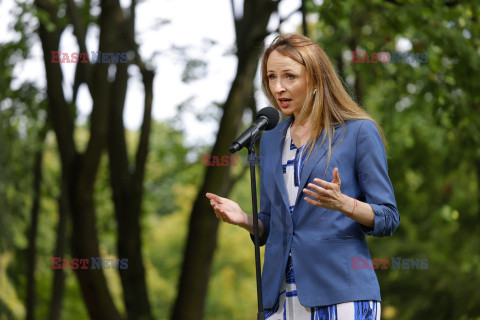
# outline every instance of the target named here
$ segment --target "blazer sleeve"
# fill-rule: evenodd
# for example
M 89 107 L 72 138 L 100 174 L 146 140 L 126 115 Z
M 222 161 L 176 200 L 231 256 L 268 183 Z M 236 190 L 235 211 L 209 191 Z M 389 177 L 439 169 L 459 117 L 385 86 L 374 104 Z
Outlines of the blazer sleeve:
M 394 233 L 400 222 L 400 218 L 395 199 L 393 187 L 388 174 L 387 157 L 381 136 L 374 122 L 365 119 L 360 125 L 358 130 L 355 162 L 360 186 L 362 193 L 365 197 L 365 201 L 372 207 L 375 215 L 374 224 L 373 228 L 361 225 L 366 235 L 381 236 L 389 236 Z
M 259 239 L 259 243 L 261 247 L 266 244 L 270 230 L 271 204 L 269 199 L 267 195 L 267 191 L 264 171 L 266 166 L 266 161 L 265 154 L 266 148 L 264 144 L 265 138 L 265 134 L 261 137 L 260 150 L 260 209 L 258 215 L 259 220 L 261 220 L 263 225 L 264 230 L 263 235 Z M 250 234 L 252 241 L 254 241 L 254 235 Z

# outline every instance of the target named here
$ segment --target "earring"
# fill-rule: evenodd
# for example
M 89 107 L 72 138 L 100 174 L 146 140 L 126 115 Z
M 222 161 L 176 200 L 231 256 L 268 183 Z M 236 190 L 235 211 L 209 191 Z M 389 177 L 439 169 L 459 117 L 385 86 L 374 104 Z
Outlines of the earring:
M 315 98 L 316 94 L 316 90 L 317 92 L 316 88 L 313 93 L 313 98 Z

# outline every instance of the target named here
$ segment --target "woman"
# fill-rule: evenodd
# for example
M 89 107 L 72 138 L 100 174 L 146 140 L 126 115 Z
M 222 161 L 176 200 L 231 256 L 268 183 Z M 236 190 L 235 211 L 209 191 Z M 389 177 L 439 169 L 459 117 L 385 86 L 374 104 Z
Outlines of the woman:
M 262 278 L 266 319 L 380 319 L 380 291 L 374 269 L 357 267 L 358 261 L 371 261 L 364 235 L 387 236 L 394 234 L 400 219 L 388 173 L 385 147 L 386 143 L 379 125 L 349 97 L 325 53 L 318 44 L 306 37 L 298 35 L 284 35 L 276 38 L 262 55 L 262 86 L 271 103 L 283 114 L 290 117 L 261 137 L 261 186 L 259 226 L 261 244 L 266 246 Z M 208 197 L 217 217 L 228 223 L 240 226 L 253 233 L 253 220 L 236 203 L 208 192 Z

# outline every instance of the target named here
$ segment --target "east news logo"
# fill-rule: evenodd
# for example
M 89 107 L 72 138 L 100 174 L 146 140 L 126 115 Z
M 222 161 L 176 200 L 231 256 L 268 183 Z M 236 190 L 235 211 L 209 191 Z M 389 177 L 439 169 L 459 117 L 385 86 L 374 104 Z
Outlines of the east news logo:
M 367 52 L 357 51 L 351 51 L 352 57 L 351 63 L 389 63 L 387 62 L 394 63 L 415 64 L 424 63 L 428 63 L 428 54 L 424 52 L 425 53 L 402 52 L 398 51 L 386 52 L 375 52 L 368 54 Z
M 77 258 L 68 259 L 60 257 L 52 257 L 52 269 L 114 269 L 118 269 L 122 270 L 128 268 L 128 258 L 117 259 L 113 259 L 97 257 L 85 258 L 81 259 Z
M 428 258 L 420 259 L 416 259 L 396 257 L 392 257 L 391 260 L 386 258 L 380 259 L 376 258 L 372 259 L 367 259 L 359 257 L 351 257 L 351 269 L 419 269 L 421 270 L 428 269 Z M 391 265 L 389 267 L 390 261 L 391 261 Z
M 92 63 L 106 63 L 110 64 L 123 63 L 128 63 L 128 52 L 115 53 L 96 51 L 91 51 L 91 56 L 86 52 L 76 52 L 68 53 L 70 52 L 51 51 L 51 63 L 88 63 L 89 61 Z

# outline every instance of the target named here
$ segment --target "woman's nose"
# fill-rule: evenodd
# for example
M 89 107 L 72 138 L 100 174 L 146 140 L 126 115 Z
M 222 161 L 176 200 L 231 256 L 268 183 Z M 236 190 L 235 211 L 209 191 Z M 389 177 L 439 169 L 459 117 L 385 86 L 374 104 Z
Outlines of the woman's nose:
M 282 82 L 281 81 L 277 81 L 274 85 L 274 92 L 276 93 L 280 93 L 286 91 L 284 86 Z

